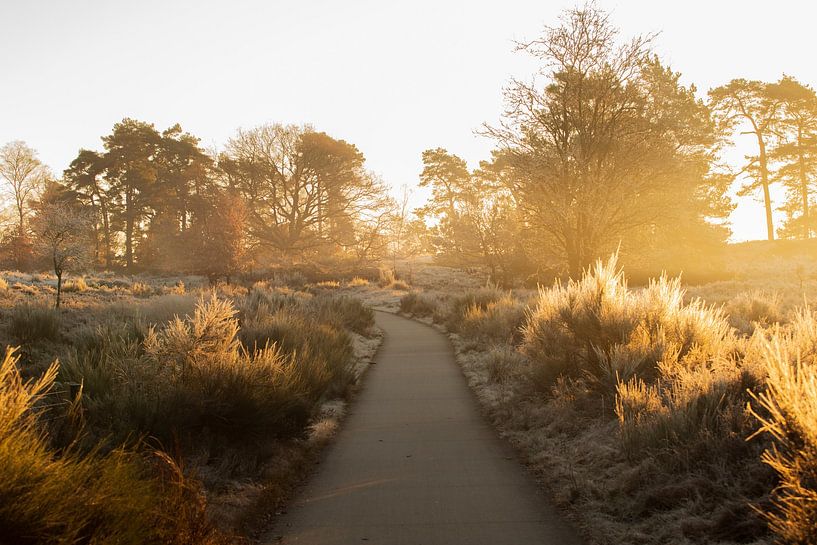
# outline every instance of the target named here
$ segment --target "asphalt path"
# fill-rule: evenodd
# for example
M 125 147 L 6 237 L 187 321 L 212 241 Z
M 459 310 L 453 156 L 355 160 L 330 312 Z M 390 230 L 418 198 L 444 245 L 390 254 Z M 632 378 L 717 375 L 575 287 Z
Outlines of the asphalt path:
M 528 544 L 577 545 L 582 543 L 574 531 L 545 500 L 534 481 L 483 418 L 459 368 L 447 337 L 427 325 L 379 311 L 376 320 L 386 334 L 373 366 L 365 375 L 364 385 L 333 445 L 329 448 L 317 470 L 285 514 L 280 517 L 266 542 L 309 545 L 347 545 L 365 543 L 383 545 L 524 545 Z

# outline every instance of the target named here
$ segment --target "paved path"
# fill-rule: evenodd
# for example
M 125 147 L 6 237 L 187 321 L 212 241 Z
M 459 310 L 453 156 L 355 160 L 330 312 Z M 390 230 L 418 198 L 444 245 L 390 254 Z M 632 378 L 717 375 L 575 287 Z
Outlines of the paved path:
M 569 545 L 582 543 L 546 502 L 511 452 L 482 419 L 475 401 L 455 360 L 447 338 L 429 326 L 378 311 L 377 323 L 386 333 L 375 364 L 364 377 L 365 385 L 318 471 L 270 535 L 283 537 L 280 543 L 311 545 L 347 545 L 365 543 L 380 545 L 516 545 L 538 544 Z

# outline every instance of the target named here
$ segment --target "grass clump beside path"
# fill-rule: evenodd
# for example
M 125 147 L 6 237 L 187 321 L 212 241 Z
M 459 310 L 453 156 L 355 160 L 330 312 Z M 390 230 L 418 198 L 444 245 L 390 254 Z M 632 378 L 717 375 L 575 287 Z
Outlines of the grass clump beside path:
M 224 542 L 207 521 L 197 489 L 185 480 L 174 461 L 166 456 L 145 456 L 119 449 L 104 453 L 96 449 L 85 453 L 75 447 L 59 450 L 53 449 L 40 421 L 46 397 L 52 392 L 58 369 L 55 364 L 37 381 L 24 383 L 20 376 L 13 350 L 9 350 L 0 364 L 0 500 L 0 533 L 4 542 L 19 544 L 51 543 L 55 544 L 100 543 L 210 544 Z
M 401 302 L 402 312 L 431 318 L 453 332 L 458 356 L 473 387 L 495 421 L 546 480 L 555 500 L 576 518 L 593 542 L 640 543 L 769 543 L 776 538 L 787 543 L 813 544 L 817 523 L 817 409 L 813 403 L 817 396 L 817 315 L 807 308 L 790 315 L 779 312 L 775 296 L 757 293 L 718 307 L 688 298 L 678 279 L 657 278 L 641 289 L 630 289 L 614 258 L 591 269 L 580 279 L 542 289 L 534 296 L 485 288 L 462 294 L 409 293 Z

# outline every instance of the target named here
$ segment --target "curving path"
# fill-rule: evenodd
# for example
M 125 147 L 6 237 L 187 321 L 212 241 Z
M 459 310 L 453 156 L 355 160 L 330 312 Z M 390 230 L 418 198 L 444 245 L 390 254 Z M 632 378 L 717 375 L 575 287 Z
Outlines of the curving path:
M 317 545 L 370 543 L 380 545 L 514 545 L 540 544 L 569 545 L 582 543 L 541 496 L 532 480 L 484 420 L 457 364 L 447 338 L 429 326 L 379 311 L 376 319 L 386 336 L 374 362 L 378 363 L 365 374 L 366 386 L 352 405 L 351 412 L 317 472 L 273 530 L 270 543 Z

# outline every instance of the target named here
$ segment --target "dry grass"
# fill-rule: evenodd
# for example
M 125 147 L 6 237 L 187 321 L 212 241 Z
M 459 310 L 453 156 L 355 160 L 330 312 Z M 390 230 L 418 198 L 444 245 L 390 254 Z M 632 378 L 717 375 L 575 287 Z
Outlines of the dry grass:
M 762 423 L 757 433 L 770 435 L 774 443 L 763 454 L 762 458 L 778 475 L 779 483 L 774 492 L 773 500 L 774 508 L 764 512 L 771 528 L 783 542 L 808 545 L 817 543 L 817 484 L 817 364 L 817 316 L 810 312 L 803 312 L 798 317 L 798 324 L 790 334 L 774 335 L 770 343 L 764 345 L 763 359 L 768 376 L 766 389 L 754 396 L 756 403 L 752 413 Z
M 35 304 L 24 303 L 13 307 L 10 313 L 8 331 L 11 336 L 21 343 L 28 344 L 45 341 L 54 341 L 59 338 L 61 327 L 61 316 L 59 311 L 43 303 Z
M 89 287 L 86 281 L 85 277 L 77 277 L 65 281 L 62 286 L 62 291 L 67 293 L 78 292 L 82 293 L 87 291 Z
M 54 293 L 54 275 L 29 275 L 7 271 L 3 277 L 20 285 L 2 298 L 4 323 L 0 335 L 4 344 L 25 343 L 18 364 L 25 376 L 38 378 L 56 356 L 61 360 L 56 391 L 61 397 L 47 421 L 33 423 L 47 448 L 58 454 L 73 452 L 91 468 L 105 469 L 103 451 L 135 465 L 140 480 L 150 489 L 157 512 L 146 512 L 138 482 L 133 485 L 133 536 L 102 538 L 100 542 L 137 543 L 214 543 L 219 539 L 208 519 L 214 515 L 220 527 L 238 531 L 258 528 L 279 503 L 307 468 L 307 463 L 284 464 L 278 455 L 298 460 L 318 451 L 331 435 L 331 426 L 321 407 L 338 396 L 345 396 L 365 368 L 378 342 L 371 310 L 341 294 L 341 288 L 321 289 L 317 295 L 282 286 L 278 279 L 261 283 L 263 293 L 234 285 L 201 291 L 202 279 L 139 277 L 138 281 L 102 272 L 83 277 L 83 284 L 67 282 L 69 295 L 58 313 L 43 298 Z M 88 531 L 77 542 L 95 542 L 89 536 L 107 530 L 92 528 L 101 516 L 89 507 Z M 68 419 L 64 395 L 82 393 Z M 172 518 L 164 526 L 149 519 L 157 513 Z M 0 535 L 18 535 L 6 530 L 6 520 L 0 520 Z M 254 330 L 257 343 L 241 341 Z M 34 542 L 63 543 L 56 537 Z M 164 452 L 174 452 L 172 460 Z
M 154 294 L 154 288 L 146 283 L 137 281 L 130 286 L 130 290 L 133 296 L 138 297 L 148 297 Z
M 348 287 L 356 287 L 369 286 L 369 280 L 367 279 L 356 276 L 351 279 L 347 284 Z
M 224 542 L 206 521 L 202 503 L 173 460 L 166 456 L 156 459 L 156 475 L 140 456 L 118 448 L 104 455 L 95 450 L 85 454 L 73 447 L 58 453 L 51 448 L 39 422 L 41 401 L 51 394 L 57 372 L 56 364 L 35 382 L 23 383 L 16 366 L 17 360 L 9 350 L 0 365 L 0 497 L 8 499 L 0 503 L 0 529 L 4 542 L 69 544 L 80 543 L 130 543 L 207 544 Z

